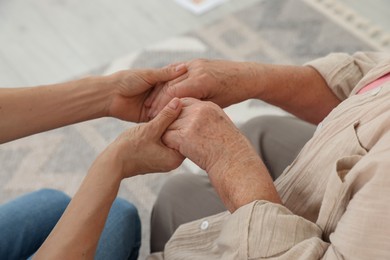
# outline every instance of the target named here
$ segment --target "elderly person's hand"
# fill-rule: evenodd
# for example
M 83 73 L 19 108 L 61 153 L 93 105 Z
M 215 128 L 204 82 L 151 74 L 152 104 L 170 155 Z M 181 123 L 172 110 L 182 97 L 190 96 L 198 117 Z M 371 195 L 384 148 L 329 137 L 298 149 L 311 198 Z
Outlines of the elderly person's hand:
M 190 159 L 200 167 L 208 172 L 220 162 L 232 157 L 241 155 L 236 153 L 238 149 L 250 148 L 249 144 L 222 109 L 212 102 L 202 101 L 191 98 L 185 98 L 180 100 L 183 104 L 183 108 L 179 117 L 168 129 L 163 138 L 164 143 L 168 146 L 177 150 L 182 154 Z
M 319 123 L 334 108 L 341 102 L 317 70 L 310 66 L 279 65 L 250 62 L 239 62 L 223 60 L 211 60 L 197 59 L 180 65 L 187 68 L 187 72 L 175 79 L 164 84 L 157 86 L 149 96 L 145 102 L 148 112 L 148 116 L 152 118 L 174 97 L 191 97 L 206 101 L 211 101 L 223 108 L 249 99 L 258 99 L 278 107 L 300 118 L 312 123 Z
M 271 178 L 267 170 L 247 139 L 243 136 L 224 112 L 219 106 L 211 102 L 200 101 L 192 98 L 185 98 L 180 101 L 183 103 L 183 108 L 181 113 L 177 120 L 171 124 L 163 137 L 163 142 L 169 147 L 177 150 L 207 172 L 212 184 L 229 210 L 233 211 L 243 205 L 257 199 L 262 199 L 274 202 L 281 202 L 276 191 Z
M 179 77 L 154 89 L 152 93 L 144 103 L 151 108 L 148 115 L 153 118 L 173 97 L 191 97 L 206 101 L 211 101 L 222 107 L 226 107 L 233 104 L 252 98 L 256 96 L 254 84 L 255 85 L 256 71 L 253 67 L 253 63 L 243 62 L 238 62 L 222 60 L 212 60 L 198 59 L 184 63 L 188 71 Z
M 176 78 L 186 72 L 185 66 L 180 66 L 178 63 L 158 69 L 123 70 L 107 76 L 102 82 L 112 89 L 110 97 L 107 101 L 106 110 L 106 115 L 128 121 L 137 122 L 144 122 L 149 120 L 148 113 L 148 108 L 144 106 L 144 102 L 154 88 Z M 160 108 L 161 110 L 171 99 Z

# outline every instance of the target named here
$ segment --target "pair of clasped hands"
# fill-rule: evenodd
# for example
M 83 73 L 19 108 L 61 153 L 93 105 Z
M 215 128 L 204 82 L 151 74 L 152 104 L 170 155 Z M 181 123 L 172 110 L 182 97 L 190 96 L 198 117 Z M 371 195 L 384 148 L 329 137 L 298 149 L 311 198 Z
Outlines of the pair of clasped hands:
M 246 67 L 236 62 L 222 61 L 194 60 L 189 62 L 170 65 L 160 69 L 135 70 L 121 71 L 107 76 L 114 89 L 107 106 L 107 115 L 132 122 L 145 122 L 125 131 L 98 157 L 103 159 L 105 154 L 114 153 L 121 164 L 122 178 L 148 173 L 169 171 L 179 167 L 183 160 L 187 157 L 207 172 L 221 164 L 226 164 L 227 161 L 238 160 L 237 156 L 246 156 L 241 153 L 247 148 L 248 144 L 233 123 L 221 108 L 245 100 L 245 90 L 237 88 L 238 82 L 238 73 Z

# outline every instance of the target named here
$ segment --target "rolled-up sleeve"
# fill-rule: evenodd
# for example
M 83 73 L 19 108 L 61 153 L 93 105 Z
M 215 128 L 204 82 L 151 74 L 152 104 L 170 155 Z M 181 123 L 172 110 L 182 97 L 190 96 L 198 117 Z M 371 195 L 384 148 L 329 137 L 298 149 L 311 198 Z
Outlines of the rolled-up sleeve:
M 240 259 L 265 259 L 277 257 L 288 259 L 301 259 L 307 257 L 311 259 L 320 259 L 324 254 L 329 244 L 321 240 L 322 230 L 316 224 L 294 214 L 284 206 L 264 201 L 256 201 L 237 210 L 231 217 L 224 227 L 217 245 L 220 249 L 230 247 L 237 243 L 241 243 L 236 255 Z M 232 241 L 232 235 L 236 237 L 236 241 Z M 237 231 L 230 228 L 238 226 Z
M 318 71 L 338 98 L 342 100 L 346 99 L 362 78 L 373 68 L 385 60 L 389 59 L 389 53 L 371 52 L 357 52 L 352 55 L 344 53 L 333 53 L 321 58 L 312 61 L 305 64 L 312 67 Z
M 390 253 L 388 249 L 390 245 L 390 230 L 388 226 L 388 218 L 390 210 L 389 202 L 390 198 L 389 179 L 386 174 L 377 174 L 362 187 L 354 196 L 342 217 L 335 230 L 331 233 L 329 241 L 324 241 L 322 230 L 318 225 L 294 214 L 282 205 L 261 201 L 257 201 L 243 207 L 234 213 L 224 227 L 220 236 L 217 247 L 223 252 L 226 248 L 232 247 L 238 250 L 235 255 L 231 254 L 225 259 L 308 259 L 312 260 L 323 259 L 389 259 Z M 240 227 L 235 230 L 229 227 Z M 236 236 L 236 241 L 231 239 Z M 240 243 L 240 246 L 233 246 Z
M 309 250 L 313 252 L 321 253 L 329 246 L 321 240 L 322 231 L 316 224 L 294 214 L 286 208 L 281 205 L 258 201 L 252 204 L 252 213 L 249 218 L 248 234 L 246 235 L 248 239 L 248 258 L 267 258 L 277 256 L 291 250 L 290 255 L 301 255 Z
M 330 235 L 330 242 L 324 241 L 321 228 L 316 224 L 294 214 L 283 206 L 264 201 L 255 201 L 240 208 L 232 214 L 224 213 L 186 224 L 180 227 L 166 246 L 164 252 L 147 259 L 222 259 L 226 260 L 241 259 L 343 259 L 388 259 L 389 231 L 387 220 L 390 206 L 382 204 L 371 194 L 367 198 L 362 194 L 364 198 L 357 197 L 353 205 L 345 213 L 335 231 Z M 375 188 L 383 194 L 389 195 L 382 191 L 389 190 L 386 186 L 378 183 L 369 186 L 368 190 Z M 388 203 L 388 196 L 380 201 Z
M 238 209 L 232 214 L 226 212 L 180 226 L 166 246 L 164 253 L 158 256 L 165 259 L 263 259 L 278 257 L 282 259 L 318 259 L 322 257 L 329 245 L 325 242 L 321 240 L 322 231 L 316 224 L 294 214 L 282 205 L 272 203 L 264 201 L 255 201 Z

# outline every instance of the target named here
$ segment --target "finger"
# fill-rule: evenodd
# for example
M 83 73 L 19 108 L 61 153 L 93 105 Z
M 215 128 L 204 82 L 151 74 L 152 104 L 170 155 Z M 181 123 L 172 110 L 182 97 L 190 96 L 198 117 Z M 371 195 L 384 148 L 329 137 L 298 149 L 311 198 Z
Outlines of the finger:
M 151 95 L 151 99 L 145 104 L 150 108 L 148 114 L 148 118 L 154 118 L 161 110 L 171 99 L 175 97 L 182 98 L 187 97 L 191 97 L 199 99 L 203 99 L 205 97 L 204 90 L 194 87 L 193 81 L 187 78 L 189 73 L 186 73 L 179 77 L 179 78 L 183 77 L 183 81 L 176 84 L 169 83 L 161 88 L 155 89 Z
M 150 120 L 156 117 L 164 107 L 164 104 L 168 103 L 171 99 L 172 98 L 166 97 L 165 96 L 164 101 L 160 102 L 157 105 L 150 109 L 149 114 L 149 116 Z
M 180 76 L 170 81 L 155 87 L 155 88 L 152 92 L 147 98 L 144 103 L 146 107 L 152 107 L 157 101 L 157 103 L 161 102 L 159 100 L 161 97 L 160 93 L 164 88 L 164 90 L 169 92 L 171 97 L 168 101 L 170 101 L 175 95 L 173 91 L 172 93 L 172 89 L 174 92 L 174 88 L 170 88 L 168 87 L 176 84 L 188 78 L 188 73 L 185 73 Z M 164 107 L 166 104 L 165 102 Z M 167 92 L 163 92 L 166 93 L 168 93 Z
M 187 72 L 174 79 L 168 82 L 167 84 L 173 86 L 171 85 L 175 85 L 185 80 L 189 77 L 189 73 Z
M 179 134 L 179 131 L 175 130 L 169 130 L 165 132 L 165 133 L 162 137 L 162 141 L 167 147 L 175 150 L 180 152 L 181 137 Z
M 158 90 L 157 89 L 158 93 L 154 95 L 156 95 L 155 99 L 152 104 L 151 103 L 150 109 L 148 114 L 149 118 L 153 118 L 176 96 L 169 92 L 167 92 L 167 87 L 162 87 L 162 88 Z
M 145 80 L 152 85 L 156 84 L 158 82 L 164 82 L 172 80 L 178 77 L 187 71 L 187 67 L 184 63 L 180 63 L 180 64 L 173 66 L 167 66 L 159 69 L 155 69 L 146 71 Z
M 168 95 L 170 94 L 165 94 L 161 93 L 166 91 L 161 91 L 160 94 L 158 98 L 151 108 L 149 110 L 148 114 L 148 118 L 151 120 L 157 116 L 160 112 L 166 105 L 168 103 L 174 98 L 176 97 L 172 96 Z M 186 103 L 187 106 L 194 103 L 199 101 L 199 100 L 191 98 L 184 98 L 180 100 L 187 100 Z M 184 103 L 181 104 L 184 105 Z
M 198 99 L 202 99 L 206 97 L 206 88 L 201 86 L 200 87 L 199 79 L 191 78 L 187 77 L 187 73 L 183 75 L 180 77 L 186 76 L 187 78 L 174 84 L 170 82 L 166 88 L 165 91 L 178 98 L 191 97 Z
M 161 96 L 156 104 L 152 105 L 154 106 L 150 108 L 148 115 L 149 120 L 151 120 L 157 116 L 160 112 L 166 105 L 168 103 L 174 98 L 168 95 L 161 95 Z M 193 98 L 183 98 L 179 100 L 181 100 L 181 104 L 184 108 L 184 106 L 189 106 L 196 103 L 201 102 L 200 100 Z
M 157 131 L 156 134 L 157 134 L 159 138 L 166 130 L 170 124 L 176 120 L 180 113 L 182 107 L 180 99 L 176 98 L 174 98 L 169 102 L 153 120 L 148 123 Z

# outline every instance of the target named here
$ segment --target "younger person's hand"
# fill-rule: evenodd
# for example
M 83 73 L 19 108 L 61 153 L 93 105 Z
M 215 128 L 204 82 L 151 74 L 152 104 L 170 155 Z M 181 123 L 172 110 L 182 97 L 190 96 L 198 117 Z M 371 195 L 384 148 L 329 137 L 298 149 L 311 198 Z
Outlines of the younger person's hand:
M 161 85 L 182 75 L 186 71 L 185 66 L 180 66 L 178 63 L 158 69 L 126 70 L 117 72 L 106 77 L 104 81 L 106 85 L 104 86 L 111 88 L 111 94 L 105 107 L 107 115 L 120 119 L 133 122 L 145 122 L 149 120 L 148 113 L 148 108 L 144 105 L 144 101 L 146 100 L 153 89 Z
M 129 129 L 123 133 L 99 156 L 98 160 L 113 162 L 121 168 L 121 178 L 125 178 L 141 174 L 159 172 L 166 172 L 177 168 L 185 158 L 179 152 L 166 146 L 161 140 L 166 130 L 179 115 L 182 107 L 180 100 L 175 98 L 151 121 L 147 123 L 141 124 Z

